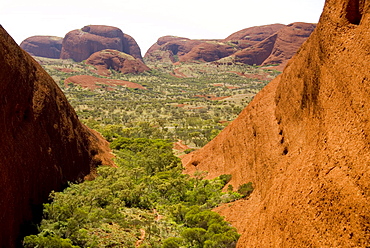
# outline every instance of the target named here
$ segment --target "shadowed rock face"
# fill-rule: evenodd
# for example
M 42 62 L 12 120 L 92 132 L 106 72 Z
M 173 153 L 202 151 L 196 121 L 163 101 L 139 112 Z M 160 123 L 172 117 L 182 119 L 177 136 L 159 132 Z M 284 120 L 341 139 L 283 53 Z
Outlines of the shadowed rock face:
M 299 48 L 307 39 L 315 28 L 317 24 L 303 23 L 293 23 L 284 27 L 279 30 L 274 34 L 260 42 L 250 47 L 237 52 L 233 55 L 234 61 L 251 65 L 270 65 L 277 64 L 281 65 L 279 69 L 283 69 L 290 58 L 296 53 Z
M 15 247 L 22 231 L 21 226 L 35 218 L 34 210 L 47 200 L 51 190 L 59 190 L 69 181 L 80 180 L 99 164 L 112 164 L 107 143 L 97 134 L 80 123 L 74 111 L 61 91 L 51 78 L 32 57 L 19 47 L 0 25 L 0 83 L 0 155 L 1 159 L 0 168 L 0 229 L 0 247 Z
M 233 46 L 223 43 L 215 41 L 207 41 L 209 42 L 204 42 L 194 47 L 186 54 L 178 59 L 182 62 L 196 61 L 209 62 L 215 61 L 230 55 L 234 53 L 236 50 Z
M 110 75 L 110 69 L 126 74 L 127 73 L 131 73 L 135 74 L 150 70 L 150 68 L 145 65 L 140 59 L 137 59 L 132 56 L 122 52 L 116 50 L 106 49 L 93 54 L 86 60 L 86 64 L 93 65 L 97 69 L 97 73 L 100 75 L 106 76 Z
M 65 38 L 63 40 L 63 44 L 60 59 L 72 59 L 76 61 L 82 61 L 86 59 L 95 52 L 100 51 L 106 49 L 111 49 L 120 51 L 129 54 L 138 59 L 142 59 L 141 52 L 139 47 L 136 42 L 132 37 L 128 35 L 123 33 L 120 29 L 114 27 L 99 25 L 89 25 L 91 26 L 86 26 L 79 30 L 74 30 L 66 34 Z
M 254 45 L 260 42 L 279 31 L 281 29 L 285 27 L 287 25 L 281 24 L 273 24 L 269 25 L 257 26 L 244 29 L 236 32 L 232 34 L 225 39 L 224 38 L 224 42 L 229 42 L 233 43 L 238 46 L 239 49 L 243 49 Z
M 369 208 L 370 190 L 370 91 L 369 48 L 370 9 L 368 1 L 342 0 L 328 0 L 316 29 L 294 57 L 290 61 L 281 75 L 266 86 L 242 112 L 239 117 L 226 128 L 213 140 L 202 149 L 187 156 L 182 160 L 189 174 L 197 170 L 209 172 L 209 177 L 225 174 L 232 174 L 231 184 L 236 188 L 240 185 L 249 181 L 253 182 L 255 189 L 250 198 L 216 209 L 238 228 L 242 234 L 237 247 L 370 247 L 370 213 Z
M 203 42 L 202 40 L 191 40 L 187 38 L 172 36 L 165 36 L 158 39 L 158 41 L 149 48 L 144 57 L 146 61 L 150 61 L 154 62 L 159 61 L 172 63 L 178 61 L 181 56 L 183 56 L 191 51 L 193 47 L 197 46 Z
M 37 56 L 50 58 L 59 59 L 62 47 L 62 42 L 63 38 L 51 36 L 33 36 L 24 40 L 19 46 L 30 54 L 34 56 Z

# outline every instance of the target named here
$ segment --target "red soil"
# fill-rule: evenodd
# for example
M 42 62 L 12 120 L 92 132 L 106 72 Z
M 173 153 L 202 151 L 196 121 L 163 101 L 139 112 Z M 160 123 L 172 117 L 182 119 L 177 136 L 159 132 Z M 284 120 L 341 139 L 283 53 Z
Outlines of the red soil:
M 127 81 L 110 79 L 104 78 L 99 78 L 91 76 L 85 75 L 76 75 L 78 76 L 74 76 L 67 78 L 64 82 L 66 87 L 68 87 L 68 84 L 71 83 L 79 85 L 85 88 L 87 88 L 93 90 L 100 88 L 102 88 L 102 85 L 110 86 L 114 87 L 118 86 L 122 86 L 130 88 L 145 89 L 147 89 L 146 88 L 139 84 Z M 112 88 L 108 88 L 112 90 L 114 89 Z

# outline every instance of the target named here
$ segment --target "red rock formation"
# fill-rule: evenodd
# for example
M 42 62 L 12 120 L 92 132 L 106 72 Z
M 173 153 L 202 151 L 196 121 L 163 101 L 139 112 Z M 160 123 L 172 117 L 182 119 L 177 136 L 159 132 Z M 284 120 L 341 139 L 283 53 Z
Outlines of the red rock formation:
M 285 27 L 285 25 L 281 24 L 270 24 L 272 25 L 268 25 L 258 26 L 252 27 L 241 30 L 232 34 L 222 41 L 225 42 L 231 42 L 238 46 L 238 48 L 243 49 L 254 45 L 274 34 L 280 30 L 281 29 Z
M 159 38 L 157 42 L 149 48 L 144 57 L 146 61 L 150 61 L 154 62 L 158 61 L 167 62 L 173 63 L 179 60 L 180 57 L 190 52 L 192 48 L 204 42 L 203 40 L 191 40 L 187 38 L 172 36 L 166 36 Z
M 92 54 L 98 51 L 106 49 L 111 49 L 120 51 L 129 54 L 138 59 L 142 59 L 140 49 L 134 39 L 130 36 L 125 34 L 119 29 L 114 27 L 98 25 L 90 25 L 86 26 L 79 30 L 74 30 L 66 34 L 65 38 L 63 40 L 62 49 L 60 59 L 68 59 L 70 58 L 76 61 L 82 61 L 88 58 Z
M 146 88 L 139 84 L 127 81 L 121 80 L 117 80 L 105 78 L 99 78 L 87 75 L 76 75 L 78 76 L 73 76 L 68 78 L 64 81 L 66 88 L 71 83 L 79 85 L 85 88 L 90 88 L 88 89 L 94 90 L 98 88 L 102 88 L 102 85 L 111 86 L 113 87 L 118 86 L 122 86 L 130 88 L 139 89 L 146 89 Z
M 247 64 L 252 65 L 270 65 L 277 64 L 282 65 L 277 69 L 283 69 L 288 61 L 296 52 L 303 43 L 309 36 L 312 32 L 316 26 L 315 24 L 305 23 L 293 23 L 282 28 L 274 34 L 262 41 L 250 47 L 237 52 L 232 55 L 233 61 Z
M 242 247 L 370 247 L 370 213 L 369 209 L 370 195 L 370 137 L 370 73 L 369 66 L 370 56 L 369 49 L 370 8 L 368 2 L 355 0 L 328 0 L 316 29 L 285 68 L 284 73 L 266 86 L 242 112 L 239 117 L 226 128 L 212 141 L 202 149 L 185 157 L 183 161 L 189 174 L 196 170 L 209 171 L 209 178 L 222 174 L 232 174 L 231 184 L 235 187 L 249 181 L 253 182 L 255 189 L 250 198 L 218 209 L 230 221 L 235 225 L 242 234 L 237 246 Z
M 135 74 L 150 70 L 150 68 L 145 65 L 140 59 L 135 58 L 132 56 L 122 52 L 115 50 L 107 49 L 105 50 L 99 51 L 93 54 L 86 60 L 86 64 L 92 65 L 96 68 L 99 75 L 107 76 L 111 74 L 109 69 L 112 69 L 118 72 L 125 73 L 123 74 L 131 73 Z
M 276 24 L 253 27 L 241 30 L 231 35 L 223 40 L 191 40 L 186 38 L 167 36 L 160 38 L 148 51 L 144 57 L 147 61 L 155 62 L 158 61 L 169 63 L 173 63 L 177 61 L 184 62 L 191 62 L 195 61 L 206 62 L 221 60 L 215 63 L 231 63 L 238 62 L 253 65 L 259 65 L 282 64 L 278 69 L 283 68 L 286 64 L 287 60 L 291 58 L 313 30 L 316 25 L 305 23 L 294 23 L 287 26 L 282 24 Z
M 247 48 L 237 52 L 230 57 L 232 57 L 234 62 L 237 62 L 252 65 L 259 65 L 263 64 L 266 59 L 270 56 L 274 48 L 275 43 L 278 35 L 277 32 L 269 37 L 253 46 L 249 48 Z
M 261 65 L 282 64 L 286 64 L 289 59 L 296 53 L 301 46 L 307 39 L 316 27 L 316 24 L 309 23 L 305 23 L 299 22 L 301 23 L 293 23 L 278 31 L 276 41 L 270 55 Z
M 52 79 L 30 55 L 20 48 L 1 26 L 0 27 L 0 121 L 0 159 L 0 213 L 0 247 L 15 247 L 20 245 L 16 241 L 25 230 L 20 228 L 35 217 L 35 211 L 40 204 L 47 201 L 50 190 L 59 190 L 69 181 L 80 180 L 103 161 L 111 163 L 107 145 L 97 134 L 84 126 L 80 123 L 74 111 L 61 91 Z
M 200 44 L 194 47 L 187 53 L 183 56 L 178 59 L 182 62 L 189 62 L 193 61 L 210 62 L 215 61 L 228 56 L 234 53 L 236 50 L 233 46 L 223 43 L 215 41 L 208 41 Z
M 34 56 L 37 56 L 50 58 L 59 59 L 62 47 L 62 42 L 63 38 L 52 36 L 33 36 L 24 40 L 19 46 L 30 54 Z

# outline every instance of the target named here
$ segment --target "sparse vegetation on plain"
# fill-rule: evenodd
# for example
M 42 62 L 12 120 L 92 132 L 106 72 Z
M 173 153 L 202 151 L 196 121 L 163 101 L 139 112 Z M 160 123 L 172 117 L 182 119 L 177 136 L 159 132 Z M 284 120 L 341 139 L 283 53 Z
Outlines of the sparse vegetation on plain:
M 231 121 L 235 118 L 261 88 L 279 73 L 278 72 L 253 66 L 204 63 L 180 64 L 176 65 L 154 63 L 150 65 L 152 70 L 138 75 L 118 73 L 112 70 L 110 78 L 137 83 L 146 88 L 140 89 L 111 85 L 102 85 L 98 88 L 88 89 L 72 83 L 66 84 L 65 79 L 77 75 L 88 75 L 100 77 L 94 73 L 94 68 L 82 62 L 78 63 L 70 61 L 39 58 L 39 61 L 59 85 L 82 121 L 90 127 L 98 131 L 110 142 L 116 156 L 118 168 L 98 167 L 98 176 L 95 180 L 71 185 L 62 192 L 53 192 L 50 197 L 52 201 L 44 205 L 44 218 L 39 226 L 40 234 L 24 237 L 24 247 L 207 247 L 235 247 L 240 234 L 218 214 L 210 210 L 218 205 L 246 197 L 254 190 L 251 183 L 241 185 L 236 193 L 230 184 L 225 192 L 221 191 L 231 179 L 231 175 L 223 175 L 212 180 L 204 180 L 205 172 L 198 172 L 192 177 L 182 174 L 181 162 L 174 152 L 173 143 L 180 140 L 185 146 L 181 153 L 185 154 L 203 146 L 212 139 Z
M 186 144 L 195 148 L 203 146 L 217 135 L 228 123 L 234 119 L 251 100 L 257 92 L 280 72 L 247 65 L 219 65 L 211 63 L 174 64 L 158 63 L 149 64 L 152 70 L 138 75 L 130 74 L 122 74 L 111 70 L 110 78 L 128 81 L 143 85 L 147 90 L 102 85 L 99 89 L 91 90 L 73 84 L 65 85 L 64 80 L 71 76 L 78 75 L 92 75 L 98 77 L 94 72 L 94 67 L 81 63 L 70 61 L 39 58 L 43 66 L 59 85 L 76 111 L 81 121 L 104 134 L 108 140 L 113 140 L 111 129 L 123 136 L 131 136 L 153 138 L 161 138 L 175 140 L 182 140 Z

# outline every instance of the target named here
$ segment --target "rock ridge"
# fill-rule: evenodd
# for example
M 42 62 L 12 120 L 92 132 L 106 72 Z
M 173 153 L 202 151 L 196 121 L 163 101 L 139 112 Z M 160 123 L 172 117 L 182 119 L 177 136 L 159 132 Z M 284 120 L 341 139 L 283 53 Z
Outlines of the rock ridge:
M 282 74 L 267 85 L 229 126 L 203 148 L 184 157 L 182 162 L 190 174 L 198 170 L 209 172 L 208 177 L 214 177 L 223 174 L 232 174 L 231 184 L 236 188 L 243 183 L 253 182 L 255 190 L 249 199 L 240 201 L 216 209 L 238 228 L 242 235 L 236 247 L 368 247 L 370 243 L 370 213 L 369 209 L 370 191 L 369 161 L 370 157 L 370 111 L 370 72 L 368 68 L 370 59 L 368 41 L 370 37 L 370 7 L 368 1 L 342 0 L 327 0 L 318 25 L 299 51 L 288 63 Z

